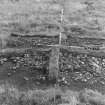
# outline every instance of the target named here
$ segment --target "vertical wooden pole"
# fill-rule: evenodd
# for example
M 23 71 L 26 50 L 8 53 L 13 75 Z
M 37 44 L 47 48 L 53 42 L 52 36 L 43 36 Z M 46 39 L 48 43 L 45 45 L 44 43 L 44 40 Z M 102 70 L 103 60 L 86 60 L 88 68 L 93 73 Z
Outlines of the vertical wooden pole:
M 59 47 L 54 46 L 53 48 L 52 46 L 52 50 L 50 58 L 49 67 L 49 79 L 57 79 L 58 78 L 59 66 Z

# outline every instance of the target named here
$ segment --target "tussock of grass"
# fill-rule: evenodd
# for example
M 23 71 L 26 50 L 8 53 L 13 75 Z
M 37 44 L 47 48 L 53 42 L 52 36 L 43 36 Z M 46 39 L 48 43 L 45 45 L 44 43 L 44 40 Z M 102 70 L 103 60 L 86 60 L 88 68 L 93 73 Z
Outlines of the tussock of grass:
M 62 101 L 63 99 L 64 103 L 68 103 L 70 105 L 77 105 L 79 103 L 78 100 L 78 93 L 70 90 L 67 90 L 62 96 Z
M 105 95 L 101 94 L 100 92 L 91 90 L 90 89 L 86 89 L 82 91 L 79 93 L 79 99 L 81 103 L 86 103 L 92 105 L 105 105 Z

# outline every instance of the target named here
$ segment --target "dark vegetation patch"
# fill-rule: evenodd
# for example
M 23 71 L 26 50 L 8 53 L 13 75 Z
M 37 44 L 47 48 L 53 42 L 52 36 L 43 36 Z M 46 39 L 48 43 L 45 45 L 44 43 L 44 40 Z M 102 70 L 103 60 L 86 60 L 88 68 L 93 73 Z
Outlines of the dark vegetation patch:
M 104 63 L 105 59 L 105 58 L 98 57 L 92 56 L 90 56 L 86 54 L 70 53 L 69 51 L 62 49 L 60 55 L 60 67 L 59 65 L 60 69 L 60 78 L 59 82 L 60 81 L 64 84 L 69 85 L 67 86 L 73 87 L 72 85 L 74 85 L 74 87 L 80 87 L 80 88 L 84 87 L 97 88 L 99 87 L 102 88 L 98 90 L 102 90 L 101 89 L 104 91 L 105 83 L 105 66 L 104 68 L 105 61 Z M 94 87 L 93 85 L 94 83 Z
M 27 36 L 29 35 L 24 36 L 20 36 L 16 35 L 13 34 L 12 36 L 14 37 L 11 37 L 11 40 L 8 40 L 7 45 L 7 47 L 14 48 L 14 47 L 19 48 L 23 47 L 21 48 L 28 47 L 33 47 L 39 45 L 51 45 L 58 44 L 59 40 L 59 36 L 58 35 L 56 36 L 51 36 L 53 37 L 41 35 Z

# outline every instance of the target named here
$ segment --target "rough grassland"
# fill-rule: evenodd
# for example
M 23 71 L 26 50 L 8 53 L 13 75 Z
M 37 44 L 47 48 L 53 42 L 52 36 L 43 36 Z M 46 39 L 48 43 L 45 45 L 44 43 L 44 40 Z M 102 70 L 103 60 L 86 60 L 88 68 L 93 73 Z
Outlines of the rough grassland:
M 90 89 L 85 89 L 79 92 L 70 91 L 70 90 L 63 91 L 61 88 L 57 87 L 44 90 L 37 89 L 29 90 L 31 89 L 25 90 L 21 90 L 19 89 L 15 86 L 8 83 L 4 83 L 6 84 L 1 84 L 0 87 L 0 105 L 78 105 L 76 104 L 81 105 L 83 104 L 84 105 L 88 104 L 91 105 L 95 104 L 93 105 L 105 105 L 105 96 L 103 95 L 97 91 L 89 90 Z

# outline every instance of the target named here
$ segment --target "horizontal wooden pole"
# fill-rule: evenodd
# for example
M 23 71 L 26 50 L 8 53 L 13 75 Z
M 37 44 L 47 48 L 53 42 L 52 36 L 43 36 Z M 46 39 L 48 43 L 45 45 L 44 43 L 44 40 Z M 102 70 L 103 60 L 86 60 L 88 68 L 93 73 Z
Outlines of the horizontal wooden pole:
M 98 50 L 93 50 L 85 49 L 84 47 L 72 46 L 56 45 L 47 45 L 49 46 L 53 46 L 58 47 L 62 49 L 64 49 L 72 53 L 85 54 L 93 56 L 101 57 L 105 57 L 105 48 L 103 47 L 102 49 Z
M 51 48 L 42 48 L 39 47 L 35 48 L 18 48 L 20 49 L 16 48 L 10 48 L 0 49 L 0 56 L 8 54 L 10 54 L 14 53 L 15 54 L 24 53 L 28 51 L 34 51 L 47 52 L 51 50 Z
M 105 48 L 104 47 L 99 50 L 97 50 L 85 49 L 84 47 L 74 46 L 67 46 L 61 45 L 57 44 L 59 45 L 39 45 L 29 48 L 12 48 L 0 49 L 0 55 L 4 55 L 10 53 L 21 53 L 27 51 L 25 50 L 30 50 L 30 49 L 34 51 L 39 51 L 37 50 L 42 51 L 49 51 L 53 48 L 51 47 L 55 48 L 54 47 L 61 49 L 64 49 L 70 52 L 71 53 L 85 54 L 93 56 L 101 57 L 105 57 Z

